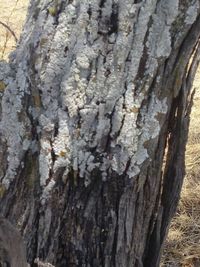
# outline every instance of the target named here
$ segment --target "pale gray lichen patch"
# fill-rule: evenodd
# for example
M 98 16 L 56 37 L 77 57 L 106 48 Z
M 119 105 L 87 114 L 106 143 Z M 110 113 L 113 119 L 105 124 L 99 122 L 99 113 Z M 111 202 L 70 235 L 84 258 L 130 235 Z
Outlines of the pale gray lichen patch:
M 125 99 L 120 101 L 121 106 L 117 105 L 115 111 L 119 113 L 113 116 L 116 120 L 116 122 L 113 122 L 113 129 L 112 136 L 120 130 L 120 133 L 116 140 L 111 143 L 111 145 L 113 148 L 117 145 L 121 147 L 120 156 L 118 152 L 114 157 L 112 163 L 112 168 L 116 171 L 121 174 L 123 173 L 126 167 L 127 163 L 131 158 L 135 157 L 138 146 L 138 142 L 137 137 L 139 133 L 137 128 L 137 121 L 139 109 L 143 100 L 143 94 L 136 99 L 135 100 L 133 94 L 135 87 L 133 83 L 129 83 L 125 95 Z M 138 159 L 139 162 L 143 160 Z M 117 120 L 117 116 L 119 116 L 118 118 Z
M 56 183 L 54 179 L 51 179 L 48 184 L 48 185 L 43 188 L 43 190 L 41 198 L 41 204 L 44 205 L 45 205 L 47 201 L 51 196 L 52 191 Z
M 133 81 L 137 74 L 140 62 L 141 57 L 143 53 L 144 47 L 144 42 L 148 26 L 150 16 L 152 15 L 156 7 L 157 1 L 153 0 L 152 0 L 144 2 L 141 6 L 139 14 L 137 18 L 137 27 L 136 27 L 133 41 L 130 54 L 131 60 L 131 65 L 129 71 L 128 77 L 128 81 Z
M 135 148 L 135 152 L 132 157 L 128 172 L 129 177 L 132 178 L 139 173 L 140 168 L 139 167 L 145 160 L 149 158 L 148 150 L 144 147 L 145 143 L 150 141 L 158 136 L 160 132 L 160 128 L 162 127 L 161 123 L 158 119 L 157 115 L 160 114 L 164 114 L 166 113 L 168 108 L 167 103 L 167 99 L 159 100 L 155 94 L 152 94 L 151 99 L 149 103 L 148 111 L 145 110 L 141 111 L 142 120 L 143 122 L 141 135 L 139 133 L 135 136 L 139 136 L 137 142 L 136 140 L 137 148 Z
M 43 114 L 42 113 L 39 117 L 39 123 L 42 129 L 47 132 L 51 132 L 53 131 L 55 126 L 50 119 Z
M 9 65 L 6 61 L 2 60 L 0 62 L 0 80 L 1 80 L 5 81 L 9 79 L 10 66 Z
M 187 25 L 193 24 L 197 17 L 199 8 L 200 8 L 200 5 L 199 0 L 195 0 L 193 4 L 190 4 L 186 14 L 185 23 Z
M 85 92 L 87 84 L 86 80 L 83 78 L 82 80 L 80 77 L 79 70 L 75 67 L 71 69 L 72 76 L 71 76 L 62 82 L 61 86 L 62 94 L 62 102 L 63 108 L 67 108 L 70 117 L 72 117 L 77 116 L 78 112 L 78 110 L 84 107 L 85 101 Z
M 168 57 L 171 51 L 171 40 L 170 29 L 173 22 L 175 20 L 178 15 L 178 10 L 179 0 L 172 0 L 166 1 L 164 0 L 159 2 L 157 7 L 156 12 L 152 17 L 153 19 L 153 23 L 150 29 L 150 33 L 146 44 L 148 48 L 151 55 L 157 59 L 161 57 Z
M 39 165 L 40 181 L 40 185 L 44 187 L 47 183 L 47 181 L 50 177 L 49 176 L 49 172 L 51 168 L 52 162 L 51 149 L 52 149 L 50 141 L 44 138 L 41 138 L 40 143 L 40 147 L 41 147 L 40 151 L 39 160 Z
M 115 110 L 113 114 L 112 121 L 112 126 L 111 137 L 113 137 L 114 138 L 116 134 L 120 131 L 122 123 L 125 113 L 125 112 L 123 108 L 123 104 L 124 100 L 122 96 L 117 102 L 115 106 Z
M 80 110 L 81 124 L 81 128 L 79 129 L 80 133 L 80 137 L 83 138 L 84 136 L 84 140 L 87 142 L 92 142 L 93 143 L 92 137 L 93 137 L 96 130 L 97 120 L 98 110 L 96 106 L 85 106 L 84 108 Z M 90 143 L 90 147 L 91 146 L 93 145 Z M 94 143 L 93 146 L 95 146 Z
M 76 62 L 80 68 L 84 69 L 88 69 L 90 65 L 89 59 L 87 55 L 84 53 L 79 54 L 81 55 L 77 55 Z
M 55 173 L 59 168 L 64 167 L 68 168 L 69 164 L 71 160 L 71 153 L 72 149 L 71 144 L 72 146 L 71 136 L 69 128 L 68 121 L 66 117 L 66 113 L 64 111 L 60 110 L 59 111 L 58 115 L 59 117 L 59 127 L 58 134 L 55 138 L 53 144 L 53 150 L 55 154 L 56 158 L 53 169 Z
M 2 112 L 1 116 L 0 129 L 2 141 L 4 141 L 7 145 L 8 158 L 7 156 L 8 167 L 5 176 L 1 182 L 8 188 L 11 182 L 15 178 L 16 172 L 19 166 L 25 152 L 29 147 L 30 143 L 28 137 L 27 139 L 27 134 L 29 134 L 30 128 L 30 122 L 26 115 L 23 111 L 23 107 L 21 101 L 23 94 L 23 90 L 26 91 L 27 83 L 23 72 L 20 68 L 18 72 L 22 75 L 17 84 L 11 77 L 8 80 L 9 83 L 4 93 L 1 104 Z
M 153 93 L 151 97 L 151 99 L 149 103 L 148 112 L 144 111 L 141 112 L 142 116 L 144 119 L 144 127 L 142 136 L 143 142 L 153 139 L 157 137 L 160 131 L 160 126 L 161 128 L 160 122 L 157 117 L 158 114 L 164 114 L 166 113 L 168 108 L 167 104 L 167 100 L 165 97 L 163 100 L 159 100 L 155 94 Z
M 82 178 L 86 176 L 87 176 L 86 170 L 87 168 L 86 169 L 87 165 L 87 162 L 89 159 L 91 155 L 91 152 L 85 151 L 78 151 L 78 159 L 79 173 L 81 178 L 82 176 Z
M 126 167 L 127 163 L 129 160 L 130 159 L 128 151 L 122 146 L 117 144 L 120 148 L 120 152 L 118 153 L 113 153 L 111 165 L 112 170 L 113 170 L 119 174 L 120 175 L 122 175 Z M 115 151 L 115 149 L 112 150 Z
M 31 144 L 31 141 L 30 140 L 25 138 L 23 141 L 22 146 L 24 151 L 27 151 L 29 148 Z
M 135 159 L 136 159 L 136 163 L 137 165 L 141 165 L 149 156 L 149 155 L 146 148 L 142 147 L 136 152 Z

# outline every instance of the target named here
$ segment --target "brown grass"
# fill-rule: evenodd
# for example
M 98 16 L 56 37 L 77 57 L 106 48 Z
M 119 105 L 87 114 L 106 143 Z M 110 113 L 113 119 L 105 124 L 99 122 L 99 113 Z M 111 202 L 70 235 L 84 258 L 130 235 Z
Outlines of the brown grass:
M 181 198 L 176 216 L 172 221 L 165 247 L 161 267 L 200 267 L 200 67 L 196 74 L 195 80 L 193 85 L 196 90 L 191 116 L 188 142 L 186 152 L 186 175 L 182 191 Z
M 26 15 L 27 7 L 29 0 L 0 0 L 0 21 L 7 25 L 15 34 L 17 38 L 19 38 Z M 9 30 L 7 29 L 2 25 L 0 25 L 0 59 L 7 59 L 8 56 L 10 52 L 11 51 L 15 48 L 16 44 L 15 38 L 13 36 Z
M 183 187 L 181 198 L 176 217 L 173 219 L 165 246 L 161 266 L 164 267 L 200 267 L 200 176 L 199 178 L 200 172 L 200 67 L 195 78 L 194 86 L 197 90 L 195 97 L 194 105 L 192 110 L 190 128 L 189 137 L 186 154 L 186 165 L 187 173 Z M 10 1 L 4 0 L 0 0 L 0 21 L 7 24 L 15 33 L 18 39 L 19 38 L 24 20 L 26 15 L 27 6 L 29 1 L 27 0 L 14 0 Z M 14 38 L 10 32 L 0 25 L 0 59 L 2 58 L 7 59 L 9 53 L 14 49 L 16 44 Z

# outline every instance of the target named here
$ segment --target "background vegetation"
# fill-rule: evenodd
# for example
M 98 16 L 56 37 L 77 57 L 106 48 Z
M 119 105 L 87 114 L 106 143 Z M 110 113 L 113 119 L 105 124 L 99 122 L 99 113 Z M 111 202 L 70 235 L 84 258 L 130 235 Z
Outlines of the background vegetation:
M 181 198 L 176 217 L 172 222 L 164 250 L 161 266 L 164 267 L 200 267 L 200 68 L 199 68 L 193 85 L 196 90 L 191 118 L 189 137 L 186 154 L 186 165 L 187 175 L 186 175 Z M 4 59 L 7 60 L 10 52 L 16 48 L 16 38 L 19 40 L 26 14 L 26 13 L 29 0 L 15 0 L 10 1 L 4 0 L 0 0 L 0 59 Z M 1 23 L 6 24 L 7 28 L 1 24 Z
M 0 0 L 0 59 L 7 59 L 8 56 L 10 52 L 11 51 L 15 48 L 16 42 L 14 37 L 12 33 L 6 27 L 1 24 L 2 23 L 6 24 L 14 33 L 16 35 L 17 39 L 19 39 L 23 24 L 26 17 L 27 8 L 29 0 L 13 0 L 9 1 L 5 0 Z

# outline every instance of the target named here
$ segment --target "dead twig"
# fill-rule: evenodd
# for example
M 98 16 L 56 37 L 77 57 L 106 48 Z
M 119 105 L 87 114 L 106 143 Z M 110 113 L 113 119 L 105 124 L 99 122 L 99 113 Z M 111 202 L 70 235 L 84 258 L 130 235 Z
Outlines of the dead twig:
M 14 32 L 8 25 L 1 21 L 0 20 L 0 24 L 6 28 L 13 36 L 17 44 L 18 41 L 18 38 L 16 36 Z

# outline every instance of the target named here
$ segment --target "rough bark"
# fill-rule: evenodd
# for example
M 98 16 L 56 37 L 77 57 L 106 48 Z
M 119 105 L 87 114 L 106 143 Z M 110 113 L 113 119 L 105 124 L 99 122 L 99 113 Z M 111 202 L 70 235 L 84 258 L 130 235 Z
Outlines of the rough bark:
M 25 250 L 23 244 L 22 240 L 20 235 L 16 230 L 8 221 L 1 217 L 0 218 L 0 266 L 3 267 L 16 266 L 27 267 Z
M 15 52 L 11 54 L 9 64 L 1 62 L 1 68 L 0 159 L 1 164 L 0 209 L 1 213 L 19 227 L 26 244 L 28 260 L 31 265 L 37 257 L 58 267 L 86 266 L 91 267 L 158 267 L 161 250 L 168 226 L 176 208 L 184 175 L 184 155 L 188 128 L 191 98 L 190 92 L 192 79 L 199 60 L 200 10 L 199 0 L 146 0 L 141 1 L 125 0 L 100 0 L 36 1 L 32 0 L 23 33 Z M 192 53 L 196 53 L 190 64 L 189 63 Z

